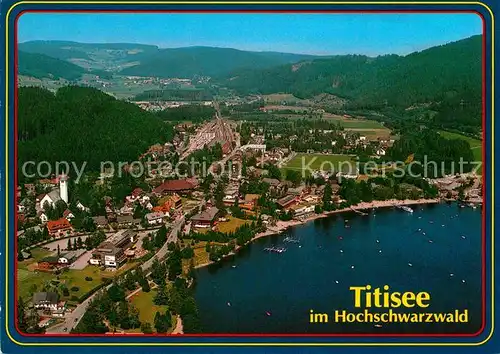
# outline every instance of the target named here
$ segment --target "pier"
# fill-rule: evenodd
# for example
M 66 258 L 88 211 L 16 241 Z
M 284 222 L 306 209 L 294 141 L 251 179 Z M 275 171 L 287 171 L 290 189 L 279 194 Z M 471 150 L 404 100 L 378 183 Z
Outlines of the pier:
M 360 215 L 362 215 L 365 216 L 370 214 L 363 212 L 360 210 L 356 209 L 351 206 L 350 209 L 355 212 L 359 214 Z

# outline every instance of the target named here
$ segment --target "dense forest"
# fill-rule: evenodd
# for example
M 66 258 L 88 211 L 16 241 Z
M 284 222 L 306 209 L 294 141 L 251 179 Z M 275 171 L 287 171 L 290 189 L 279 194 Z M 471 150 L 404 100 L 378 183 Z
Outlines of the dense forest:
M 300 98 L 307 98 L 325 92 L 349 99 L 348 109 L 363 108 L 368 109 L 391 106 L 407 108 L 417 103 L 437 105 L 442 102 L 456 110 L 456 103 L 464 100 L 469 102 L 469 107 L 477 108 L 481 101 L 481 36 L 474 36 L 466 39 L 403 56 L 390 55 L 373 58 L 360 55 L 337 56 L 332 58 L 309 61 L 262 70 L 238 70 L 228 77 L 224 84 L 242 93 L 260 93 L 265 94 L 278 92 L 291 93 Z M 475 109 L 472 115 L 468 113 L 465 119 L 480 125 L 480 110 Z M 443 113 L 446 117 L 436 117 L 445 125 L 454 120 L 454 115 L 450 115 L 445 109 Z
M 193 123 L 200 123 L 204 121 L 209 120 L 213 118 L 215 114 L 215 110 L 212 106 L 196 105 L 186 105 L 175 108 L 171 108 L 160 111 L 155 114 L 161 119 L 174 122 L 181 121 L 190 121 Z
M 18 74 L 29 76 L 41 79 L 42 78 L 47 78 L 58 79 L 62 78 L 70 81 L 78 79 L 87 71 L 84 68 L 63 60 L 58 59 L 42 54 L 19 51 L 18 56 Z
M 126 68 L 121 71 L 121 74 L 126 75 L 168 77 L 189 78 L 196 75 L 209 76 L 214 76 L 227 75 L 230 71 L 243 68 L 266 68 L 278 65 L 295 62 L 306 59 L 315 58 L 315 56 L 309 55 L 271 52 L 255 52 L 245 51 L 229 48 L 203 47 L 187 47 L 185 48 L 175 48 L 163 49 L 145 58 L 138 65 Z
M 133 104 L 118 100 L 96 89 L 71 86 L 59 89 L 56 95 L 42 88 L 19 88 L 18 128 L 19 150 L 19 167 L 26 161 L 47 161 L 53 166 L 56 161 L 74 162 L 80 167 L 85 161 L 87 170 L 99 170 L 101 161 L 134 161 L 152 144 L 170 141 L 173 137 L 173 127 L 159 119 L 154 114 L 144 111 Z
M 412 172 L 430 178 L 439 177 L 445 174 L 462 173 L 470 172 L 474 166 L 470 163 L 475 161 L 472 151 L 468 142 L 460 139 L 446 139 L 436 132 L 426 128 L 425 130 L 413 132 L 407 132 L 401 136 L 388 151 L 388 155 L 395 161 L 405 161 L 410 155 L 414 156 L 414 161 L 422 162 L 422 166 L 414 165 Z M 463 168 L 460 172 L 460 161 L 464 161 Z
M 154 100 L 162 101 L 167 100 L 178 100 L 199 101 L 212 100 L 213 96 L 209 90 L 203 89 L 164 89 L 160 90 L 148 90 L 136 95 L 133 100 L 135 101 Z

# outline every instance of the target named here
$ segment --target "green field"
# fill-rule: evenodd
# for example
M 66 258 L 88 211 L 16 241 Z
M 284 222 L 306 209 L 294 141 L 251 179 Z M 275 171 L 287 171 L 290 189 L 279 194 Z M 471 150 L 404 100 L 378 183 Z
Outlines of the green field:
M 129 300 L 139 311 L 139 318 L 141 322 L 149 322 L 154 329 L 154 318 L 157 312 L 163 313 L 168 310 L 168 306 L 158 306 L 153 303 L 153 300 L 156 294 L 156 290 L 152 290 L 147 293 L 141 291 L 135 295 Z M 172 325 L 174 328 L 176 320 L 174 316 L 172 316 Z M 172 328 L 170 328 L 168 332 L 171 332 Z
M 340 171 L 341 169 L 345 172 L 348 172 L 350 167 L 354 168 L 355 166 L 354 155 L 343 155 L 337 154 L 333 155 L 319 154 L 311 154 L 299 153 L 281 169 L 286 170 L 291 170 L 302 171 L 303 167 L 309 166 L 313 170 L 331 171 L 332 167 L 336 171 Z
M 446 131 L 439 131 L 440 135 L 447 139 L 459 139 L 467 141 L 470 145 L 472 151 L 474 155 L 475 160 L 478 161 L 482 161 L 482 141 L 478 139 L 471 138 L 460 134 Z

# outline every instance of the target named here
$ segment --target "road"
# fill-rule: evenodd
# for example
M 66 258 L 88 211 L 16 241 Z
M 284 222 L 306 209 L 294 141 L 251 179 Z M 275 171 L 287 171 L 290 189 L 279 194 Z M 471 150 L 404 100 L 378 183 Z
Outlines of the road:
M 66 315 L 64 323 L 47 329 L 46 333 L 50 334 L 59 333 L 70 333 L 72 329 L 76 327 L 83 316 L 89 304 L 95 297 L 99 291 L 98 291 L 76 307 L 72 312 Z M 168 244 L 171 242 L 177 242 L 178 239 L 177 234 L 181 230 L 181 226 L 184 222 L 186 216 L 182 216 L 172 224 L 172 226 L 166 242 L 151 259 L 144 263 L 141 267 L 146 272 L 152 265 L 154 258 L 162 259 L 168 254 Z M 108 289 L 113 285 L 111 284 L 105 288 Z

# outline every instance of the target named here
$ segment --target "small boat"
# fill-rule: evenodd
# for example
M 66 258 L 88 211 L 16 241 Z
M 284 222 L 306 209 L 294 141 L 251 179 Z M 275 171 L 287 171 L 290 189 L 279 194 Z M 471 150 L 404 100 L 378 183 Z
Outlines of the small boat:
M 377 238 L 376 243 L 380 243 L 380 242 Z
M 454 273 L 450 273 L 450 277 L 453 277 L 454 275 Z
M 443 224 L 440 226 L 444 227 L 446 225 Z
M 341 236 L 339 236 L 338 239 L 341 240 L 344 238 Z
M 463 279 L 462 278 L 462 283 L 466 283 L 467 282 Z
M 340 253 L 343 253 L 343 250 L 341 248 Z
M 231 303 L 229 302 L 227 302 L 227 306 L 231 306 Z
M 413 213 L 414 212 L 413 209 L 409 208 L 411 207 L 405 206 L 395 206 L 398 208 L 409 213 Z
M 427 234 L 424 232 L 421 233 L 425 236 Z
M 374 327 L 380 328 L 383 326 L 380 324 L 375 324 Z
M 266 314 L 267 316 L 271 316 L 271 313 L 267 311 L 266 310 Z
M 339 281 L 337 280 L 334 282 L 337 284 L 339 284 Z
M 236 268 L 236 265 L 232 265 L 232 268 Z
M 433 241 L 432 240 L 428 240 L 429 243 L 433 243 Z
M 351 269 L 354 269 L 356 267 L 353 265 L 351 265 Z
M 463 234 L 461 237 L 462 239 L 466 239 L 466 238 Z
M 382 253 L 382 250 L 379 250 L 379 253 Z
M 408 266 L 412 267 L 413 266 L 412 263 L 408 263 Z
M 345 225 L 345 228 L 350 228 L 350 226 L 349 225 Z

